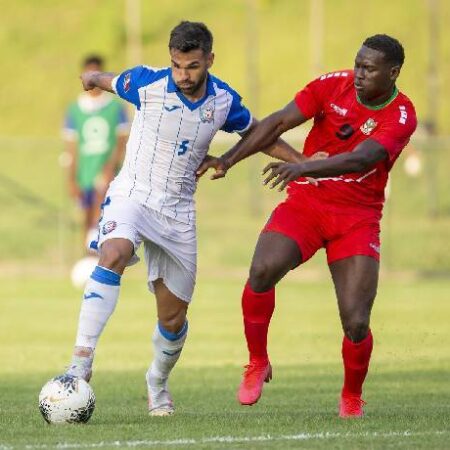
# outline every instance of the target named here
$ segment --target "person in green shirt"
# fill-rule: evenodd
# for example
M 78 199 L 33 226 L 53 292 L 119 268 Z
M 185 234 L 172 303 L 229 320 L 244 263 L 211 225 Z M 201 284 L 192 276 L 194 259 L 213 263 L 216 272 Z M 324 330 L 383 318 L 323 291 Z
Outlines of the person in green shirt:
M 83 211 L 83 232 L 84 240 L 88 247 L 91 240 L 96 236 L 101 204 L 107 189 L 123 159 L 129 127 L 125 106 L 111 94 L 97 88 L 82 93 L 78 96 L 77 100 L 70 104 L 67 110 L 63 130 L 63 136 L 65 147 L 65 152 L 70 155 L 68 167 L 68 186 L 70 196 L 79 204 Z M 103 58 L 97 55 L 90 55 L 82 62 L 83 72 L 92 71 L 102 71 L 104 64 Z

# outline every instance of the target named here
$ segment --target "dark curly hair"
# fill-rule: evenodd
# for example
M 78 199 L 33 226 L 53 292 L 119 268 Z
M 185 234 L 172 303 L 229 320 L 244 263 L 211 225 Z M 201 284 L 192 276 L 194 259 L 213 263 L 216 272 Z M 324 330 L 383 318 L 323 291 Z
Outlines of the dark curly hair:
M 82 62 L 82 66 L 85 67 L 92 64 L 98 65 L 99 67 L 103 67 L 104 63 L 104 61 L 103 57 L 97 54 L 90 54 L 84 58 Z
M 204 23 L 198 22 L 182 21 L 171 31 L 169 43 L 169 49 L 175 49 L 185 53 L 192 50 L 201 49 L 206 55 L 212 51 L 213 39 L 212 34 Z
M 403 46 L 401 44 L 398 40 L 392 37 L 385 34 L 376 34 L 376 35 L 369 37 L 363 42 L 363 46 L 382 52 L 384 54 L 386 62 L 401 66 L 403 65 L 405 57 Z

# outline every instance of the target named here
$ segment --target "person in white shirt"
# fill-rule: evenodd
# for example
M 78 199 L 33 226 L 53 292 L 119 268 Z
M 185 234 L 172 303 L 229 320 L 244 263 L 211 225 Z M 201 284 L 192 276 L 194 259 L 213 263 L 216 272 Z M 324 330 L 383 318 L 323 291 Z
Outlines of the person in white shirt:
M 146 374 L 150 415 L 161 416 L 174 414 L 174 406 L 168 387 L 169 374 L 180 356 L 188 332 L 187 311 L 194 289 L 196 274 L 196 235 L 194 193 L 200 164 L 205 161 L 220 163 L 219 159 L 207 155 L 210 144 L 217 131 L 236 132 L 244 136 L 257 122 L 241 102 L 241 97 L 225 83 L 209 73 L 214 57 L 212 50 L 212 36 L 205 24 L 183 21 L 171 31 L 169 45 L 171 67 L 159 69 L 141 65 L 118 75 L 100 72 L 83 73 L 81 77 L 85 91 L 97 88 L 112 92 L 135 105 L 136 109 L 127 146 L 124 164 L 106 194 L 99 226 L 98 239 L 90 245 L 99 250 L 100 260 L 86 286 L 82 303 L 74 352 L 68 373 L 89 380 L 91 376 L 94 351 L 101 333 L 117 302 L 121 277 L 126 266 L 137 262 L 136 250 L 143 242 L 148 271 L 148 287 L 156 296 L 158 321 L 153 334 L 154 358 Z M 303 157 L 281 139 L 264 152 L 285 161 L 298 161 Z

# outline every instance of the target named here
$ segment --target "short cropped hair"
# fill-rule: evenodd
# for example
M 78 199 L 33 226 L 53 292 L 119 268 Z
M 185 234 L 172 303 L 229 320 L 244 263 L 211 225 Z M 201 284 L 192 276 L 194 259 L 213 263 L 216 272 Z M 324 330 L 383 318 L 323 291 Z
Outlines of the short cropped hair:
M 382 52 L 384 54 L 386 62 L 401 66 L 403 65 L 405 57 L 403 46 L 401 44 L 398 40 L 392 37 L 385 34 L 376 34 L 376 35 L 369 37 L 363 42 L 363 46 Z
M 201 49 L 206 55 L 212 52 L 213 38 L 212 34 L 204 23 L 198 22 L 182 21 L 171 31 L 169 43 L 169 49 L 175 49 L 185 53 L 192 50 Z
M 85 67 L 92 64 L 98 65 L 99 67 L 103 67 L 104 63 L 104 58 L 96 54 L 92 54 L 90 55 L 89 55 L 84 58 L 82 63 L 83 67 Z

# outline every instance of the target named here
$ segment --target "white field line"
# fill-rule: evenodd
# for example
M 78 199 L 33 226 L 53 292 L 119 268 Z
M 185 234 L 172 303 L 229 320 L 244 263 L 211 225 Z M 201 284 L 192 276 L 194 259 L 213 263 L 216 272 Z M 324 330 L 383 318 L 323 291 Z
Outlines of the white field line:
M 247 437 L 227 436 L 219 436 L 207 438 L 191 439 L 161 440 L 112 441 L 108 442 L 103 441 L 96 443 L 70 443 L 44 444 L 13 446 L 5 445 L 0 443 L 0 450 L 6 450 L 25 449 L 29 450 L 50 449 L 85 449 L 108 448 L 132 448 L 158 446 L 185 446 L 198 445 L 212 443 L 225 443 L 223 444 L 280 441 L 303 441 L 316 440 L 339 439 L 366 438 L 382 438 L 401 437 L 432 436 L 449 434 L 450 430 L 442 431 L 417 432 L 405 431 L 379 432 L 350 433 L 329 432 L 317 433 L 301 433 L 293 435 L 281 435 L 279 436 L 267 435 Z

